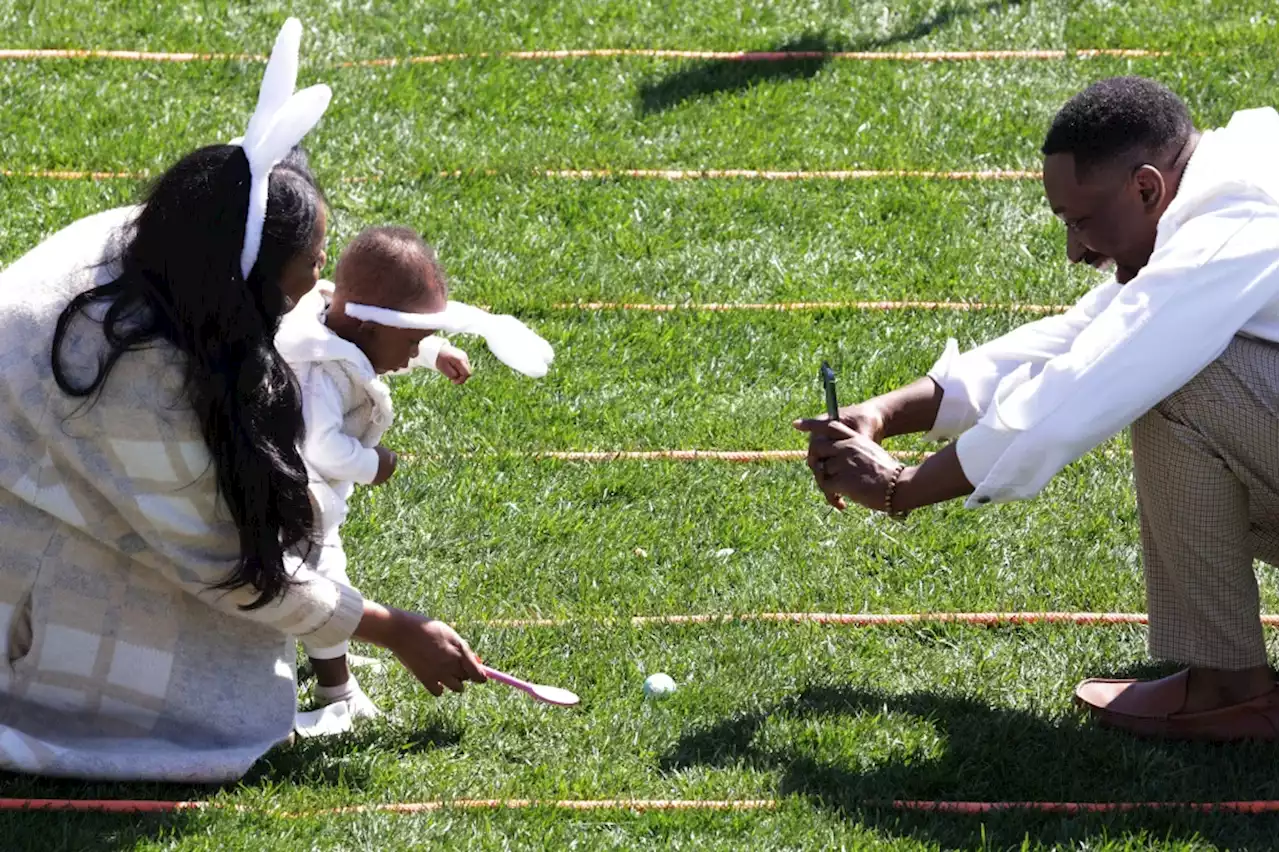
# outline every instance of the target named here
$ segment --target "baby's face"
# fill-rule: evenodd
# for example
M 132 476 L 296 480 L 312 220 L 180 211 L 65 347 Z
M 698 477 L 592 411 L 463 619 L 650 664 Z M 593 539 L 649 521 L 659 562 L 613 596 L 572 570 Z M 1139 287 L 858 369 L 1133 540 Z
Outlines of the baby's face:
M 419 329 L 406 329 L 375 325 L 363 350 L 378 374 L 404 369 L 418 353 L 420 342 L 435 332 Z M 424 290 L 420 297 L 406 304 L 392 307 L 396 310 L 414 313 L 434 313 L 444 310 L 447 301 L 445 295 L 438 290 L 428 291 Z
M 382 374 L 406 368 L 411 360 L 418 355 L 420 342 L 435 332 L 415 329 L 402 329 L 383 326 L 378 326 L 371 336 L 366 354 L 377 373 Z

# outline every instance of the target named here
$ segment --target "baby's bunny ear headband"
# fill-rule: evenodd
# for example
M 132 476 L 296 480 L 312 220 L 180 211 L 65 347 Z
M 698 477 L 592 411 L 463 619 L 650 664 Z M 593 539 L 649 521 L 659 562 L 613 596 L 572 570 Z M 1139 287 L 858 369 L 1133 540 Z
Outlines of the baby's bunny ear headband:
M 272 169 L 313 129 L 329 105 L 332 94 L 328 86 L 320 84 L 295 92 L 302 25 L 297 18 L 288 18 L 278 35 L 264 73 L 256 109 L 250 120 L 244 136 L 229 143 L 242 147 L 249 163 L 251 175 L 250 194 L 244 241 L 240 261 L 242 275 L 247 279 L 255 263 L 260 249 L 268 199 L 269 179 Z
M 242 276 L 248 278 L 260 250 L 268 199 L 269 179 L 272 169 L 313 129 L 329 105 L 332 94 L 328 86 L 320 84 L 295 93 L 302 25 L 298 19 L 289 17 L 277 37 L 265 71 L 256 108 L 244 136 L 229 143 L 243 147 L 251 172 L 250 196 L 241 259 Z M 482 335 L 495 356 L 517 371 L 536 378 L 546 375 L 554 354 L 550 344 L 511 315 L 496 316 L 464 303 L 449 301 L 445 310 L 434 314 L 411 314 L 368 305 L 346 304 L 346 313 L 354 318 L 393 327 Z
M 449 301 L 443 311 L 432 313 L 408 313 L 364 304 L 346 303 L 345 313 L 355 319 L 397 328 L 443 331 L 447 333 L 482 335 L 491 352 L 506 365 L 523 374 L 535 378 L 545 377 L 554 358 L 553 349 L 548 342 L 515 317 L 508 315 L 493 315 L 481 309 L 457 301 Z

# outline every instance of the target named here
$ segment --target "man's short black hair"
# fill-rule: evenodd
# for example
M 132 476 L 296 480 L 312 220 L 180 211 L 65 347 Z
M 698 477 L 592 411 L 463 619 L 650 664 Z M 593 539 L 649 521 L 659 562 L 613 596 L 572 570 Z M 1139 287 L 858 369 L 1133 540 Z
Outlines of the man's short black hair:
M 1138 151 L 1150 156 L 1181 146 L 1195 130 L 1188 108 L 1171 90 L 1159 83 L 1142 77 L 1129 76 L 1105 79 L 1090 86 L 1070 99 L 1059 111 L 1052 122 L 1041 150 L 1044 155 L 1068 153 L 1073 155 L 1078 169 L 1085 170 L 1110 161 L 1127 152 Z

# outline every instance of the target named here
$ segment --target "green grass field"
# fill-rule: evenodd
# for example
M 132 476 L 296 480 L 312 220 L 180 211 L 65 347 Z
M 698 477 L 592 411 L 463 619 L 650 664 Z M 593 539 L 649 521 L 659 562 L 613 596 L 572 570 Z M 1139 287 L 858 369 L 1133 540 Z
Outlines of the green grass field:
M 1038 500 L 973 513 L 955 505 L 918 512 L 905 523 L 826 507 L 802 463 L 561 462 L 528 458 L 533 450 L 802 449 L 789 421 L 822 409 L 815 368 L 824 357 L 838 367 L 844 401 L 884 391 L 925 372 L 950 336 L 971 345 L 1029 319 L 1010 310 L 643 312 L 565 307 L 577 302 L 756 302 L 895 299 L 1064 304 L 1086 291 L 1094 273 L 1071 269 L 1037 182 L 560 179 L 541 176 L 548 169 L 1038 169 L 1041 136 L 1058 105 L 1091 80 L 1127 72 L 1157 77 L 1182 93 L 1202 127 L 1223 124 L 1237 108 L 1277 104 L 1277 8 L 1239 0 L 904 0 L 900 2 L 499 2 L 495 0 L 251 3 L 0 0 L 0 48 L 86 48 L 265 53 L 288 13 L 304 20 L 302 82 L 330 82 L 335 104 L 307 143 L 333 209 L 329 256 L 367 224 L 408 223 L 438 247 L 459 298 L 521 314 L 557 347 L 553 374 L 535 383 L 507 371 L 476 341 L 460 340 L 479 369 L 463 390 L 428 375 L 393 380 L 399 420 L 387 443 L 415 457 L 387 487 L 361 492 L 346 532 L 354 582 L 370 597 L 451 620 L 492 665 L 578 691 L 584 704 L 573 712 L 540 707 L 496 685 L 435 701 L 400 670 L 362 680 L 388 717 L 349 736 L 276 750 L 240 784 L 222 788 L 89 784 L 0 775 L 0 796 L 204 799 L 261 810 L 127 816 L 0 813 L 0 849 L 39 849 L 762 848 L 777 849 L 1276 849 L 1277 817 L 1163 811 L 1073 816 L 905 814 L 870 800 L 1213 801 L 1277 798 L 1276 748 L 1148 743 L 1097 729 L 1071 709 L 1071 687 L 1086 675 L 1153 674 L 1140 627 L 853 627 L 748 623 L 631 627 L 603 623 L 622 615 L 755 612 L 1144 611 L 1143 585 L 1127 438 L 1119 436 L 1058 476 Z M 191 148 L 239 135 L 253 105 L 263 66 L 239 59 L 184 64 L 0 60 L 0 204 L 0 265 L 76 217 L 136 199 L 144 184 L 132 179 L 59 181 L 23 175 L 52 168 L 156 173 Z M 1160 58 L 939 63 L 813 61 L 761 64 L 643 58 L 524 61 L 496 58 L 377 68 L 338 68 L 341 61 L 440 53 L 601 47 L 705 49 L 936 50 L 1129 47 L 1168 52 Z M 282 811 L 459 798 L 777 800 L 776 809 L 735 812 L 524 809 L 288 817 Z M 682 685 L 668 702 L 645 702 L 639 684 L 664 670 Z M 487 619 L 568 618 L 566 627 L 492 628 Z M 1276 570 L 1260 568 L 1263 612 L 1277 611 Z

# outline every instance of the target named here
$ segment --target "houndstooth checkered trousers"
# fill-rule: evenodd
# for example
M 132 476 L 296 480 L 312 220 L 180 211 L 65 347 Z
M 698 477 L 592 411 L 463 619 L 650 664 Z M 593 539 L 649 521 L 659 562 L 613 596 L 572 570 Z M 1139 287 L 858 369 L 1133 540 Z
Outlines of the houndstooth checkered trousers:
M 1149 643 L 1152 656 L 1190 665 L 1235 670 L 1267 664 L 1266 646 L 1259 618 L 1259 593 L 1253 566 L 1255 558 L 1276 565 L 1278 542 L 1277 493 L 1277 344 L 1237 336 L 1217 360 L 1132 425 L 1132 440 L 1150 623 Z

